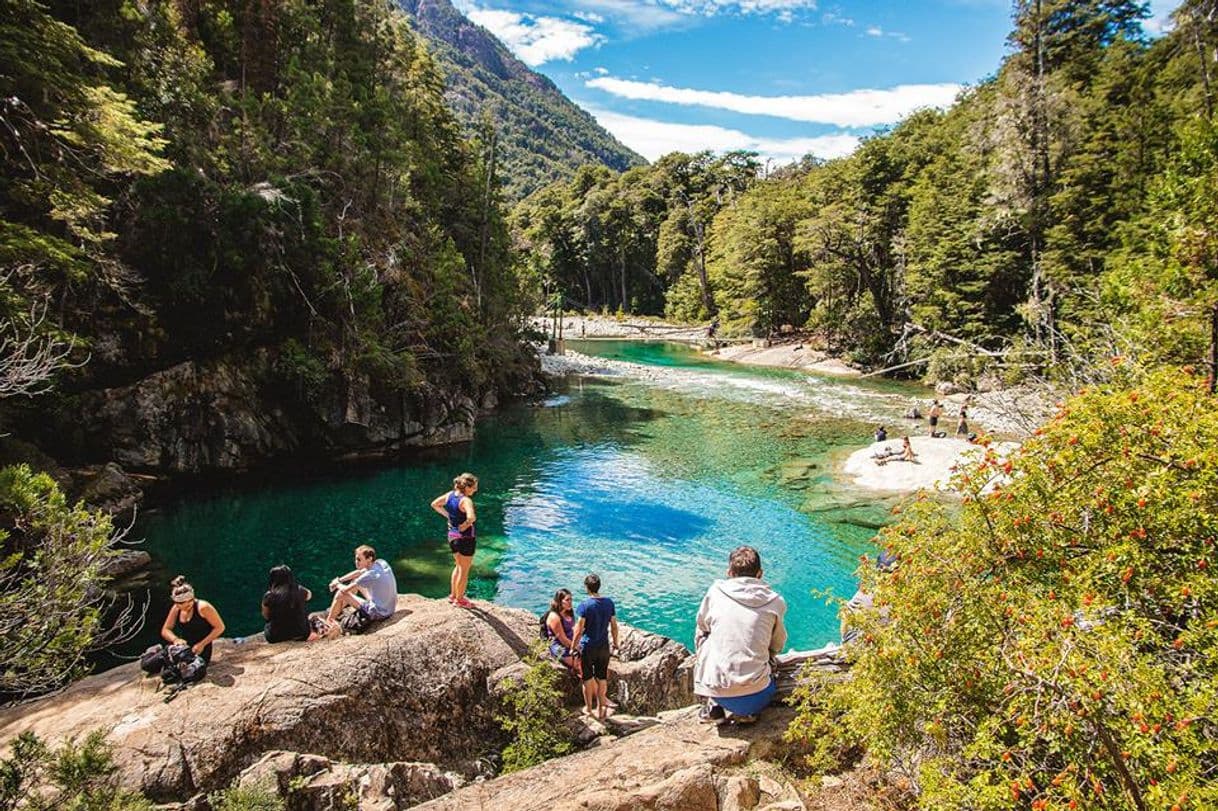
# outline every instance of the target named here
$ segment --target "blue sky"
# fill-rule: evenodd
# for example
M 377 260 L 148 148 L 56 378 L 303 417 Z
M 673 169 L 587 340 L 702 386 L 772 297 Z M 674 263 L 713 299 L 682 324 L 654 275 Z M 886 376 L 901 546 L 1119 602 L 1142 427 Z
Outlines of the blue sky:
M 604 127 L 649 160 L 671 151 L 750 149 L 781 163 L 810 152 L 826 159 L 849 153 L 862 135 L 891 124 L 918 107 L 949 105 L 960 89 L 994 73 L 1005 53 L 1011 13 L 1008 0 L 643 0 L 570 0 L 560 3 L 531 0 L 453 0 L 461 11 L 500 38 L 522 61 L 551 78 L 568 97 L 593 114 Z M 1162 32 L 1179 0 L 1153 0 L 1148 32 Z

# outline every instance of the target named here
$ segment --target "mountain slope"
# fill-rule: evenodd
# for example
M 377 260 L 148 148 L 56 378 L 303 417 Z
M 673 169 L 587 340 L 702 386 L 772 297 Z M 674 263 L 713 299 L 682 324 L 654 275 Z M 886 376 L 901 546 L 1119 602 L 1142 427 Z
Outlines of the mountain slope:
M 399 0 L 399 6 L 413 19 L 416 29 L 428 40 L 447 78 L 446 99 L 458 118 L 469 128 L 478 122 L 484 110 L 490 112 L 499 132 L 498 167 L 509 199 L 518 199 L 554 180 L 571 176 L 576 167 L 586 163 L 601 163 L 617 171 L 646 162 L 607 132 L 585 111 L 566 98 L 549 79 L 529 69 L 490 33 L 468 20 L 446 0 Z

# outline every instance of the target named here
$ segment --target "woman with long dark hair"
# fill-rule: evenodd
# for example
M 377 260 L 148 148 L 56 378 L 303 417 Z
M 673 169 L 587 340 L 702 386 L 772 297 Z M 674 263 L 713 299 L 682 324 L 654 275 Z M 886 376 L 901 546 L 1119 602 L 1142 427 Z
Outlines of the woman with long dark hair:
M 573 604 L 572 592 L 565 588 L 561 588 L 556 591 L 544 619 L 550 653 L 578 675 L 580 671 L 580 656 L 577 644 L 572 637 L 574 627 Z
M 304 641 L 310 639 L 311 629 L 308 617 L 307 604 L 313 595 L 308 589 L 298 584 L 290 567 L 281 564 L 270 569 L 267 590 L 262 600 L 262 614 L 266 622 L 264 633 L 267 642 Z

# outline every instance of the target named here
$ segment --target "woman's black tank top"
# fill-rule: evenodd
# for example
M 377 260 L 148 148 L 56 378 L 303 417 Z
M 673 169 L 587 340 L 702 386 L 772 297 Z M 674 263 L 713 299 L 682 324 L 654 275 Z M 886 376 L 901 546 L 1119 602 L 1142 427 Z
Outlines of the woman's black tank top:
M 189 621 L 183 622 L 180 614 L 175 626 L 175 633 L 192 646 L 206 638 L 214 628 L 200 613 L 198 601 L 196 601 L 192 615 Z M 212 652 L 212 644 L 209 643 L 200 655 L 209 663 Z

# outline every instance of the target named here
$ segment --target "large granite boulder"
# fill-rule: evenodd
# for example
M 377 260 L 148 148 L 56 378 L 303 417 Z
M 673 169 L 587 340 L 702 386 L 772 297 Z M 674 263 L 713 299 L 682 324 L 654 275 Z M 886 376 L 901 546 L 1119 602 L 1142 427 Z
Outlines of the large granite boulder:
M 143 677 L 134 663 L 80 681 L 61 694 L 0 712 L 0 745 L 27 729 L 53 742 L 100 728 L 108 730 L 123 784 L 159 801 L 180 800 L 225 786 L 269 751 L 302 752 L 350 763 L 425 763 L 469 777 L 485 772 L 486 756 L 496 754 L 505 742 L 495 717 L 500 708 L 492 690 L 502 670 L 517 663 L 537 636 L 538 618 L 530 613 L 479 602 L 473 610 L 455 609 L 446 602 L 401 595 L 397 614 L 368 634 L 329 642 L 279 644 L 218 642 L 208 678 L 165 703 L 158 679 Z M 689 702 L 688 668 L 676 662 L 689 658 L 688 652 L 668 640 L 628 629 L 630 654 L 646 653 L 647 666 L 623 668 L 617 691 L 638 712 L 654 712 Z
M 451 792 L 468 781 L 453 772 L 445 772 L 431 764 L 400 762 L 373 764 L 352 764 L 336 762 L 319 756 L 287 752 L 271 752 L 241 774 L 237 782 L 240 787 L 271 789 L 285 801 L 286 811 L 316 811 L 349 807 L 353 804 L 362 811 L 390 811 L 415 805 Z
M 415 807 L 422 811 L 483 811 L 487 809 L 511 809 L 515 811 L 559 811 L 572 808 L 587 811 L 633 811 L 637 809 L 668 809 L 672 811 L 744 811 L 751 809 L 804 809 L 797 791 L 768 762 L 790 754 L 781 740 L 794 711 L 780 706 L 767 710 L 756 725 L 715 727 L 698 723 L 695 707 L 664 714 L 662 722 L 630 736 L 500 778 L 470 785 Z
M 622 713 L 641 716 L 652 715 L 663 710 L 690 705 L 697 700 L 692 691 L 692 674 L 694 658 L 686 647 L 670 639 L 620 623 L 620 647 L 610 663 L 608 693 Z M 492 692 L 498 694 L 507 686 L 522 679 L 528 666 L 523 662 L 514 662 L 491 675 Z M 556 662 L 556 669 L 563 671 L 564 677 L 560 682 L 568 706 L 583 705 L 581 682 Z

